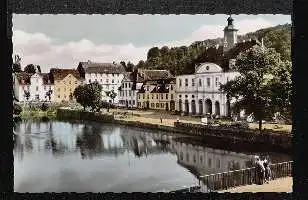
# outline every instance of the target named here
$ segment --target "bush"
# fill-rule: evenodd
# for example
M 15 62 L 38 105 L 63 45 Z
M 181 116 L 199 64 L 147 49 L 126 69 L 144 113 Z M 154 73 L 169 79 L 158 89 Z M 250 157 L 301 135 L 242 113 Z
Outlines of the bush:
M 13 106 L 13 114 L 15 115 L 19 115 L 22 111 L 22 107 L 19 105 L 14 103 Z
M 48 107 L 44 102 L 41 106 L 41 110 L 43 111 L 47 111 L 48 109 Z

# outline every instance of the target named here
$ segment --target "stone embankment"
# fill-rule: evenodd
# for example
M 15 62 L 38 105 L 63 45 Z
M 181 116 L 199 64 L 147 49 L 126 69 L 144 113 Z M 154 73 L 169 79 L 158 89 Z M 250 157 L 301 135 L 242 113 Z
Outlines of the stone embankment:
M 174 123 L 174 126 L 167 126 L 159 124 L 155 124 L 147 123 L 136 121 L 128 121 L 114 118 L 114 115 L 110 114 L 95 113 L 91 112 L 74 110 L 64 109 L 58 109 L 57 114 L 57 118 L 61 120 L 81 120 L 101 122 L 108 123 L 118 124 L 142 128 L 166 132 L 169 132 L 183 134 L 190 136 L 202 136 L 200 138 L 206 137 L 210 137 L 236 144 L 258 144 L 265 145 L 286 150 L 291 151 L 292 147 L 292 134 L 280 134 L 272 132 L 260 132 L 253 130 L 239 128 L 228 126 L 206 126 L 201 124 L 197 124 L 177 122 Z

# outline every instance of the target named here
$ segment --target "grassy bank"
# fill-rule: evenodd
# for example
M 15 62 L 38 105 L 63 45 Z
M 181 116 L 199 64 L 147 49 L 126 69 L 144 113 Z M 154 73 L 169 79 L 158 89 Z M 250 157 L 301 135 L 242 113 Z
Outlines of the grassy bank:
M 45 111 L 44 111 L 37 107 L 31 107 L 33 108 L 27 107 L 23 107 L 23 109 L 20 115 L 21 118 L 24 119 L 39 119 L 45 117 L 52 119 L 56 118 L 57 109 L 55 108 L 49 108 Z

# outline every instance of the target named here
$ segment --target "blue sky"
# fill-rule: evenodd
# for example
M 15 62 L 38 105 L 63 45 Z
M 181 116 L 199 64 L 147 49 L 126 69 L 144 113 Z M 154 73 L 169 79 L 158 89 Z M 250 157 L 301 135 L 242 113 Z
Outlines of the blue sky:
M 31 63 L 41 65 L 43 71 L 49 71 L 49 68 L 54 67 L 72 68 L 76 67 L 79 61 L 85 61 L 90 60 L 98 62 L 129 61 L 136 63 L 140 60 L 146 58 L 146 54 L 148 49 L 154 46 L 173 46 L 188 45 L 197 40 L 202 40 L 220 37 L 223 37 L 223 29 L 227 22 L 227 15 L 13 15 L 13 43 L 14 54 L 17 53 L 22 57 L 22 66 Z M 291 23 L 291 15 L 233 15 L 235 25 L 239 30 L 239 34 L 243 34 L 267 27 L 274 26 L 280 24 Z

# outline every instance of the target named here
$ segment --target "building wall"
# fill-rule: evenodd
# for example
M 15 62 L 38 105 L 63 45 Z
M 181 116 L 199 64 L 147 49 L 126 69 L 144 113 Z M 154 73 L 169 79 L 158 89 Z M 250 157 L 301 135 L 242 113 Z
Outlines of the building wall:
M 112 102 L 112 99 L 106 95 L 106 92 L 109 91 L 114 90 L 115 93 L 117 93 L 117 95 L 113 102 L 116 104 L 118 104 L 119 97 L 118 92 L 118 88 L 120 87 L 122 80 L 124 77 L 124 75 L 122 74 L 111 74 L 105 73 L 107 74 L 93 73 L 85 73 L 85 82 L 86 84 L 97 81 L 101 86 L 102 84 L 102 100 L 109 102 Z
M 176 91 L 175 93 L 176 88 L 175 84 L 167 84 L 166 87 L 169 87 L 169 92 L 167 93 L 150 93 L 149 104 L 150 102 L 150 109 L 167 110 L 171 110 L 172 104 L 171 106 L 171 101 L 173 101 L 175 108 L 176 100 L 175 102 L 176 96 Z
M 176 77 L 176 87 L 177 95 L 176 106 L 176 110 L 179 111 L 185 112 L 188 114 L 204 115 L 208 113 L 215 114 L 221 116 L 226 116 L 228 113 L 227 103 L 227 99 L 226 94 L 219 90 L 220 88 L 220 84 L 224 84 L 228 81 L 233 79 L 240 74 L 236 72 L 223 72 L 219 70 L 216 65 L 212 65 L 208 64 L 210 66 L 209 71 L 204 71 L 205 66 L 201 67 L 198 72 L 192 75 L 184 75 Z M 212 66 L 213 70 L 210 70 Z
M 138 93 L 138 100 L 137 98 L 138 102 L 137 107 L 140 108 L 147 108 L 147 104 L 149 103 L 149 108 L 150 106 L 150 94 L 152 93 L 150 93 L 155 87 L 155 85 L 153 85 L 145 83 L 144 85 L 145 91 L 144 93 Z
M 56 102 L 69 101 L 75 99 L 70 99 L 70 94 L 74 95 L 73 94 L 73 93 L 76 87 L 78 87 L 81 83 L 82 85 L 82 81 L 78 79 L 74 76 L 72 74 L 68 74 L 64 79 L 60 80 L 55 80 L 54 87 L 54 93 L 53 91 L 54 97 L 54 101 Z
M 118 91 L 119 99 L 118 97 L 119 102 L 119 106 L 126 107 L 126 106 L 131 107 L 137 107 L 137 91 L 132 89 L 133 82 L 131 81 L 124 81 L 122 82 L 121 91 Z

